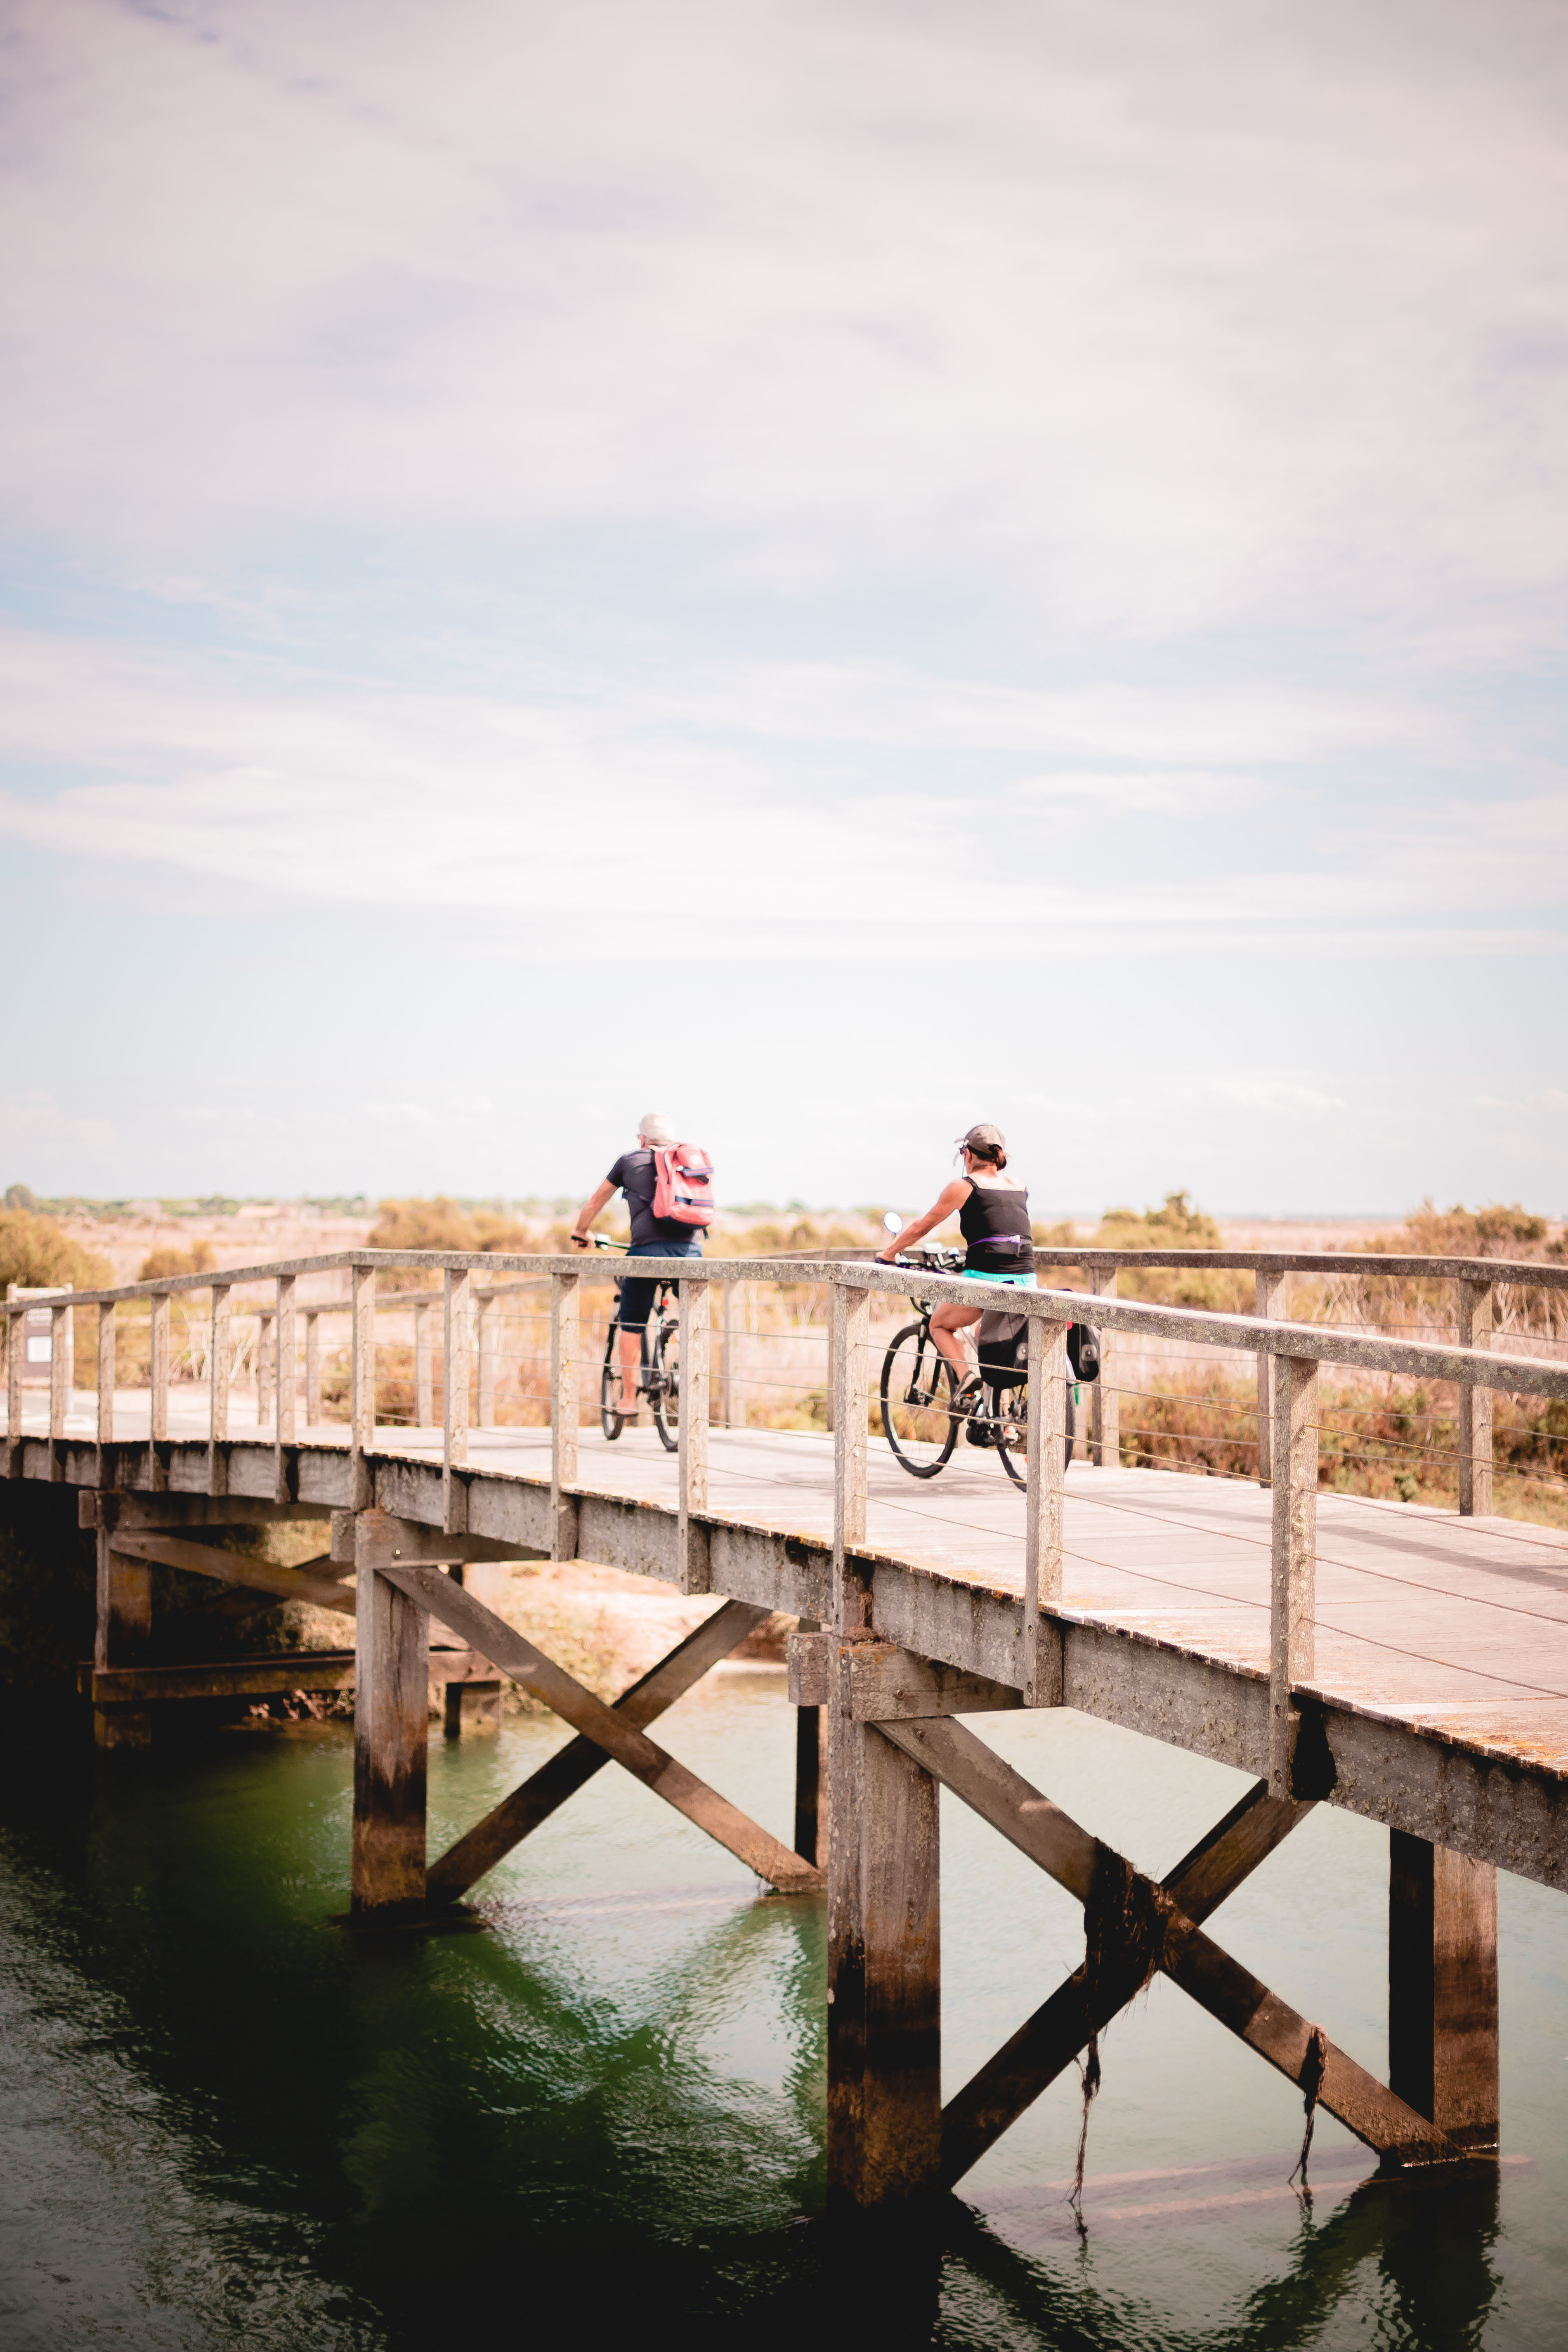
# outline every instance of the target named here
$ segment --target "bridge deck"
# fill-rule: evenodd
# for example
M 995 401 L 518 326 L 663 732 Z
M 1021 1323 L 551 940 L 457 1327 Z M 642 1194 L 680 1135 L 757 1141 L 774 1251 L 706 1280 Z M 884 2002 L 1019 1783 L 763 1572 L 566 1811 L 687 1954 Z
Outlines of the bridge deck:
M 1352 1713 L 1437 1734 L 1458 1747 L 1551 1775 L 1568 1774 L 1568 1532 L 1499 1518 L 1466 1519 L 1426 1507 L 1322 1493 L 1319 1499 L 1315 1670 L 1302 1687 Z M 1101 1470 L 1075 1460 L 1066 1479 L 1063 1614 L 1077 1622 L 1127 1628 L 1173 1654 L 1252 1677 L 1268 1673 L 1271 1496 L 1250 1484 L 1148 1470 Z M 994 1456 L 959 1451 L 938 1478 L 915 1481 L 876 1438 L 869 1442 L 867 1549 L 949 1585 L 1020 1593 L 1023 1575 L 1023 1500 Z M 834 1441 L 826 1435 L 714 1429 L 710 1433 L 709 1517 L 831 1544 Z M 578 1486 L 674 1511 L 678 1465 L 649 1427 L 638 1427 L 609 1444 L 595 1428 L 581 1432 Z M 549 1480 L 549 1429 L 479 1429 L 469 1434 L 469 1475 Z M 438 1463 L 442 1433 L 379 1427 L 376 1454 Z M 116 1440 L 146 1443 L 146 1392 L 129 1391 L 116 1399 Z M 204 1435 L 202 1403 L 171 1402 L 171 1436 L 188 1444 Z M 301 1433 L 309 1448 L 346 1447 L 344 1425 L 334 1422 Z M 236 1444 L 268 1443 L 236 1399 L 231 1431 Z M 91 1433 L 86 1414 L 72 1414 L 68 1433 L 78 1444 Z

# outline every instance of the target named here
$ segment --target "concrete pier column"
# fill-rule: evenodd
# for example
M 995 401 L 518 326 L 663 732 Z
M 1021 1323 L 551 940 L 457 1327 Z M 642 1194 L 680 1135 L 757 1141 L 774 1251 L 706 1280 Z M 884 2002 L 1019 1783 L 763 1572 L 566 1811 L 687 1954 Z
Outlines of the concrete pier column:
M 357 1577 L 354 1793 L 353 1827 L 352 1914 L 356 1925 L 390 1925 L 422 1915 L 426 1900 L 426 1826 L 429 1652 L 429 1614 L 374 1569 L 362 1567 Z
M 152 1569 L 147 1563 L 113 1551 L 113 1499 L 105 1496 L 100 1504 L 97 1542 L 96 1623 L 93 1664 L 99 1668 L 136 1666 L 149 1663 L 152 1617 Z M 149 1708 L 118 1705 L 94 1707 L 94 1741 L 102 1749 L 142 1749 L 152 1745 L 152 1714 Z
M 829 2210 L 898 2211 L 935 2190 L 939 2185 L 941 2146 L 938 1786 L 932 1776 L 869 1725 L 853 1722 L 846 1704 L 836 1702 L 828 1711 L 829 1822 L 828 1881 L 827 2155 Z
M 1496 1868 L 1396 1830 L 1391 1832 L 1389 1970 L 1390 2088 L 1463 2147 L 1493 2149 L 1499 2139 L 1499 2051 Z

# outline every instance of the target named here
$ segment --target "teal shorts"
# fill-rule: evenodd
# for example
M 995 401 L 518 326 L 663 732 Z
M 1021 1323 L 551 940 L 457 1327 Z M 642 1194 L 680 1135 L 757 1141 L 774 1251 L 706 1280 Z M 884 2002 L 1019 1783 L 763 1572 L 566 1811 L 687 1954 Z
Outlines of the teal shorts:
M 977 1271 L 966 1271 L 962 1278 L 999 1286 L 1034 1289 L 1037 1287 L 1037 1276 L 1033 1271 L 1026 1274 Z

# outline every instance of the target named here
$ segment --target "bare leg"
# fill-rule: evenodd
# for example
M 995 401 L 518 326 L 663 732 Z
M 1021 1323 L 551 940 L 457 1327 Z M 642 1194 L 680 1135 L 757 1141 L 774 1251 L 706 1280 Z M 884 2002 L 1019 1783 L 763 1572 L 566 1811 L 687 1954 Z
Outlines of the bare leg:
M 979 1322 L 983 1309 L 945 1303 L 932 1313 L 930 1326 L 934 1342 L 952 1368 L 955 1380 L 960 1385 L 970 1377 L 972 1369 L 957 1334 L 961 1330 Z
M 621 1379 L 621 1407 L 624 1417 L 634 1417 L 638 1408 L 638 1381 L 641 1361 L 643 1334 L 641 1329 L 623 1329 L 619 1333 L 618 1352 Z

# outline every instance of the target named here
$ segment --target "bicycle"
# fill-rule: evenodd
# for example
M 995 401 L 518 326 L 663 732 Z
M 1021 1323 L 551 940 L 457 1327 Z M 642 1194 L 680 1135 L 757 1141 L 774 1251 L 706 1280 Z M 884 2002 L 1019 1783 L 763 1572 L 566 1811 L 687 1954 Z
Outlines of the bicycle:
M 882 1364 L 879 1391 L 882 1427 L 896 1459 L 912 1476 L 932 1478 L 947 1466 L 962 1427 L 969 1444 L 995 1449 L 1011 1481 L 1021 1488 L 1026 1485 L 1028 1381 L 1022 1350 L 1004 1342 L 1009 1360 L 984 1360 L 962 1384 L 933 1339 L 929 1323 L 935 1303 L 911 1297 L 919 1319 L 898 1331 L 889 1342 Z M 896 1261 L 900 1265 L 942 1274 L 963 1273 L 963 1251 L 916 1251 Z M 1084 1332 L 1065 1392 L 1065 1468 L 1072 1458 L 1077 1431 L 1076 1384 L 1089 1332 Z
M 675 1282 L 662 1277 L 658 1281 L 653 1307 L 642 1330 L 638 1392 L 648 1400 L 656 1430 L 666 1451 L 679 1451 L 679 1318 Z M 601 1426 L 607 1441 L 616 1440 L 631 1416 L 619 1411 L 622 1380 L 616 1348 L 619 1331 L 618 1308 L 609 1326 L 601 1376 Z M 590 1236 L 594 1248 L 626 1254 L 628 1246 L 595 1234 Z

